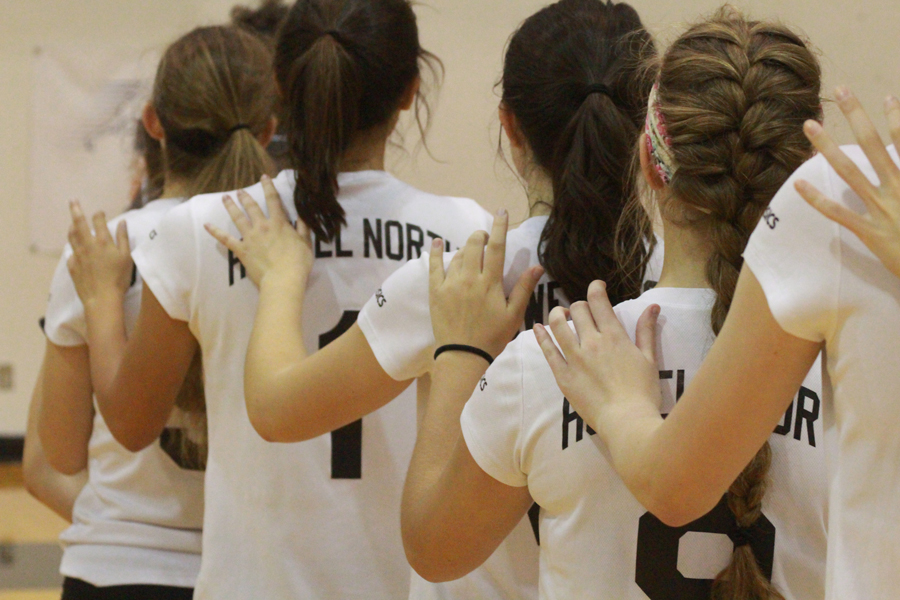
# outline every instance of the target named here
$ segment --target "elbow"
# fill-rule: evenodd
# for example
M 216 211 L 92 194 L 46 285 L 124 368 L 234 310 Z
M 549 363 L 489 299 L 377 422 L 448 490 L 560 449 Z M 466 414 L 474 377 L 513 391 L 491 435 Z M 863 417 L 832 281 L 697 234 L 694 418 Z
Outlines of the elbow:
M 645 508 L 667 526 L 672 527 L 682 527 L 697 520 L 713 510 L 721 499 L 722 494 L 711 495 L 697 485 L 690 485 L 686 484 L 663 487 L 659 486 L 649 494 L 639 499 Z
M 453 567 L 452 563 L 437 550 L 439 544 L 434 545 L 430 548 L 423 544 L 418 544 L 404 536 L 404 547 L 407 559 L 411 567 L 424 579 L 432 583 L 440 583 L 454 580 L 466 575 L 469 571 L 461 572 Z
M 107 421 L 107 425 L 115 440 L 123 447 L 130 452 L 135 453 L 140 452 L 155 442 L 163 431 L 156 432 L 152 435 L 145 431 L 133 429 Z
M 287 411 L 278 408 L 282 406 L 277 398 L 262 396 L 258 394 L 249 394 L 245 392 L 245 400 L 248 417 L 252 426 L 261 438 L 267 442 L 274 443 L 295 443 L 309 440 L 332 431 L 312 431 L 301 426 L 301 422 L 312 422 L 312 418 L 300 421 L 295 414 L 287 414 Z

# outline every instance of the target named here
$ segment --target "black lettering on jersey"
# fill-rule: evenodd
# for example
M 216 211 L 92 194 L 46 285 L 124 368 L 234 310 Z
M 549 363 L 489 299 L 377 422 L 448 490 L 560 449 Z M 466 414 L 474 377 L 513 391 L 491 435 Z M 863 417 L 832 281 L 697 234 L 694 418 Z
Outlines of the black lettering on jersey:
M 383 307 L 387 302 L 382 290 L 383 289 L 378 289 L 375 295 L 376 302 L 379 307 Z
M 374 249 L 376 255 L 379 259 L 383 258 L 383 246 L 382 223 L 382 219 L 376 219 L 376 225 L 374 229 L 369 219 L 363 219 L 364 235 L 364 257 L 369 259 L 371 255 L 370 246 Z
M 228 251 L 229 273 L 229 287 L 235 285 L 236 278 L 235 275 L 235 269 L 238 265 L 240 269 L 239 279 L 242 280 L 246 278 L 246 270 L 244 266 L 231 250 Z
M 326 250 L 321 247 L 322 241 L 317 237 L 314 244 L 315 248 L 315 258 L 318 259 L 325 258 L 329 258 L 333 256 L 333 252 L 330 250 Z
M 659 378 L 661 381 L 676 378 L 676 402 L 680 399 L 684 392 L 685 386 L 685 370 L 678 370 L 674 372 L 670 369 L 665 371 L 659 371 Z
M 575 443 L 581 441 L 584 437 L 585 424 L 583 420 L 576 412 L 571 410 L 571 406 L 567 399 L 563 398 L 562 423 L 562 450 L 566 450 L 569 446 L 569 425 L 574 421 L 576 424 Z M 594 435 L 597 433 L 589 425 L 586 427 L 588 435 Z
M 424 241 L 425 235 L 421 227 L 407 223 L 406 232 L 407 260 L 420 257 L 424 246 Z M 412 252 L 415 248 L 415 254 Z
M 776 215 L 771 208 L 767 208 L 763 216 L 763 218 L 769 228 L 773 230 L 776 228 L 780 220 Z
M 482 378 L 479 383 L 479 390 L 483 392 L 486 388 L 488 384 L 486 377 L 482 377 Z
M 806 423 L 807 441 L 811 447 L 816 447 L 815 432 L 815 423 L 819 418 L 820 414 L 821 402 L 816 392 L 802 386 L 797 397 L 786 410 L 782 423 L 775 428 L 774 433 L 786 436 L 793 430 L 793 436 L 795 440 L 802 442 L 804 427 Z
M 353 254 L 352 250 L 345 250 L 342 248 L 341 233 L 342 232 L 338 231 L 335 237 L 335 249 L 336 257 L 341 258 L 352 258 Z
M 158 235 L 155 229 L 153 229 L 149 234 L 149 239 L 152 240 Z
M 537 545 L 540 546 L 540 537 L 539 522 L 541 507 L 537 503 L 533 503 L 532 507 L 528 510 L 528 516 Z
M 404 260 L 405 255 L 404 250 L 404 236 L 403 225 L 397 221 L 388 221 L 385 225 L 385 238 L 386 254 L 391 260 L 400 261 Z M 396 239 L 396 249 L 393 247 Z
M 556 307 L 560 305 L 560 299 L 557 293 L 561 286 L 556 282 L 552 281 L 545 284 L 543 282 L 537 286 L 530 300 L 525 314 L 523 331 L 533 329 L 534 325 L 538 323 L 547 325 L 549 321 L 549 313 Z

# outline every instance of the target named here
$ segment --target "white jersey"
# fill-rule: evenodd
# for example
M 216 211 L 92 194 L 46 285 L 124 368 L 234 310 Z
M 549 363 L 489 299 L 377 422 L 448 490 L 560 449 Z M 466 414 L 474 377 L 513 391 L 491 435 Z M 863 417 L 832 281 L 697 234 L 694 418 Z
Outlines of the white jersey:
M 547 599 L 592 598 L 618 600 L 709 599 L 711 580 L 730 562 L 736 521 L 724 503 L 696 522 L 680 528 L 668 527 L 646 511 L 628 490 L 611 465 L 607 449 L 564 398 L 532 332 L 526 332 L 512 342 L 491 367 L 465 407 L 461 420 L 463 436 L 473 457 L 485 472 L 508 486 L 527 487 L 541 510 L 540 598 Z M 821 600 L 825 573 L 827 472 L 824 439 L 829 416 L 821 394 L 821 371 L 818 363 L 809 375 L 771 440 L 773 455 L 770 488 L 763 501 L 764 520 L 759 521 L 754 548 L 757 558 L 787 600 Z M 715 296 L 711 290 L 656 288 L 616 307 L 617 316 L 632 336 L 640 314 L 651 304 L 660 304 L 658 351 L 663 414 L 667 414 L 700 365 L 714 339 L 710 324 L 710 309 Z
M 60 535 L 64 550 L 61 573 L 100 586 L 139 584 L 194 587 L 200 567 L 201 533 L 203 514 L 203 473 L 180 468 L 177 444 L 168 444 L 180 434 L 176 427 L 181 417 L 176 408 L 165 434 L 156 442 L 138 453 L 131 453 L 115 441 L 96 407 L 92 432 L 89 442 L 88 481 L 76 500 L 73 511 L 73 524 Z M 81 346 L 87 344 L 84 309 L 65 265 L 73 250 L 67 245 L 53 279 L 44 328 L 49 341 L 59 346 Z M 126 220 L 131 248 L 143 241 L 167 211 L 179 204 L 179 199 L 153 201 L 142 209 L 130 211 L 109 222 L 113 233 L 119 221 Z M 142 286 L 141 276 L 136 271 L 125 299 L 125 326 L 130 335 L 139 312 Z
M 817 186 L 825 195 L 858 212 L 866 212 L 863 203 L 820 155 L 799 169 L 774 198 L 746 248 L 745 260 L 762 286 L 772 314 L 783 329 L 793 336 L 816 342 L 824 341 L 830 385 L 826 385 L 826 396 L 833 394 L 837 435 L 829 518 L 829 547 L 826 598 L 848 600 L 896 597 L 900 588 L 900 546 L 897 539 L 900 516 L 900 437 L 896 432 L 900 414 L 900 374 L 896 353 L 900 336 L 900 280 L 893 276 L 853 233 L 830 221 L 806 204 L 793 187 L 799 177 Z M 858 146 L 843 149 L 871 181 L 878 181 L 874 171 Z M 891 155 L 896 162 L 898 153 L 891 147 Z
M 255 432 L 247 416 L 243 391 L 244 364 L 259 294 L 237 260 L 202 228 L 206 222 L 239 235 L 222 204 L 222 193 L 198 196 L 171 211 L 133 256 L 146 282 L 171 318 L 186 321 L 202 348 L 209 427 L 209 449 L 203 562 L 195 596 L 200 599 L 319 598 L 395 600 L 408 594 L 409 572 L 400 537 L 399 517 L 402 488 L 416 433 L 415 392 L 409 389 L 392 403 L 337 432 L 296 444 L 268 444 Z M 472 200 L 434 196 L 418 191 L 380 170 L 339 174 L 339 200 L 346 213 L 347 226 L 331 244 L 314 240 L 315 258 L 302 311 L 306 349 L 312 354 L 351 327 L 364 303 L 392 272 L 429 249 L 431 238 L 442 237 L 456 247 L 474 231 L 488 227 L 491 217 Z M 292 221 L 297 217 L 293 199 L 295 175 L 285 170 L 274 181 Z M 264 207 L 263 188 L 258 184 L 246 190 Z
M 359 318 L 359 324 L 382 368 L 393 378 L 399 381 L 423 376 L 432 368 L 435 345 L 429 305 L 429 261 L 426 255 L 419 260 L 410 262 L 385 281 L 378 293 L 364 307 Z M 530 519 L 524 517 L 514 531 L 479 569 L 456 581 L 437 584 L 429 583 L 413 572 L 410 599 L 415 600 L 450 600 L 474 598 L 489 600 L 532 600 L 537 597 L 538 553 L 537 536 Z M 525 270 L 540 263 L 537 251 L 541 234 L 548 217 L 540 216 L 529 219 L 508 233 L 504 282 L 508 294 Z M 558 305 L 569 306 L 560 287 L 545 274 L 538 283 L 527 312 L 525 327 L 529 330 L 536 322 L 544 323 L 550 310 Z

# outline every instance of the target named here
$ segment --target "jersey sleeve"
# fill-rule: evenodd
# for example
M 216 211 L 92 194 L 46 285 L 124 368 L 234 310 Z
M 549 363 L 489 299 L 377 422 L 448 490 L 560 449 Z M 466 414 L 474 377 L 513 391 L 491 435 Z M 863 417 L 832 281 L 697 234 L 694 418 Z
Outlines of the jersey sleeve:
M 832 332 L 837 318 L 841 248 L 839 226 L 827 219 L 806 203 L 795 189 L 793 184 L 799 179 L 807 180 L 830 197 L 835 198 L 835 188 L 831 171 L 823 157 L 819 156 L 803 165 L 785 184 L 774 198 L 751 237 L 744 254 L 746 263 L 762 286 L 770 311 L 783 330 L 794 336 L 814 342 L 821 342 Z
M 380 365 L 389 376 L 398 381 L 403 381 L 424 375 L 430 368 L 435 344 L 429 308 L 429 254 L 424 254 L 419 258 L 409 262 L 393 273 L 376 293 L 364 306 L 358 318 L 359 325 Z
M 139 244 L 132 257 L 144 283 L 151 291 L 171 318 L 189 322 L 191 314 L 191 299 L 198 280 L 198 257 L 197 234 L 190 200 L 171 209 Z
M 498 481 L 512 487 L 523 487 L 527 485 L 527 474 L 523 472 L 521 465 L 524 404 L 523 391 L 523 372 L 521 354 L 518 350 L 518 342 L 514 341 L 508 345 L 488 370 L 464 408 L 460 421 L 462 433 L 470 453 L 482 470 Z
M 71 247 L 67 245 L 58 264 L 52 280 L 49 299 L 44 322 L 44 331 L 47 339 L 55 345 L 68 347 L 86 345 L 86 324 L 83 304 L 78 296 L 73 282 L 67 268 L 67 262 L 72 253 Z

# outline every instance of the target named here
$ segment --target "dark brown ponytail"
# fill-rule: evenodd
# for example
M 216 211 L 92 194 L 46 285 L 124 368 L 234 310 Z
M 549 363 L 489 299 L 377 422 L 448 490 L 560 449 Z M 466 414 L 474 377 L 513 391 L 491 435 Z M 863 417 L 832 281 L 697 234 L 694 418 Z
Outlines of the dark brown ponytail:
M 345 223 L 344 211 L 337 199 L 338 187 L 337 176 L 341 168 L 341 159 L 353 143 L 370 134 L 389 134 L 402 101 L 420 74 L 420 60 L 433 58 L 419 46 L 416 16 L 407 0 L 310 0 L 295 3 L 283 24 L 276 47 L 275 70 L 284 96 L 286 127 L 291 163 L 298 173 L 294 200 L 299 216 L 321 240 L 331 241 Z
M 674 43 L 663 58 L 659 78 L 659 106 L 669 133 L 675 170 L 669 185 L 669 195 L 660 206 L 667 218 L 707 233 L 711 251 L 706 277 L 717 295 L 710 319 L 714 333 L 719 333 L 731 304 L 742 263 L 742 254 L 751 234 L 775 193 L 798 167 L 813 154 L 801 127 L 806 120 L 820 118 L 821 73 L 817 60 L 804 40 L 782 25 L 750 21 L 733 8 L 725 7 L 706 22 L 693 26 Z M 736 547 L 730 565 L 715 579 L 712 598 L 716 600 L 766 600 L 783 598 L 761 571 L 750 544 Z M 751 530 L 761 513 L 772 452 L 767 443 L 730 488 L 726 499 L 740 529 Z
M 616 261 L 617 226 L 623 209 L 635 195 L 632 154 L 641 131 L 652 80 L 645 76 L 641 65 L 655 55 L 654 43 L 631 5 L 600 0 L 561 0 L 530 17 L 512 37 L 506 55 L 503 77 L 503 102 L 516 118 L 538 165 L 552 179 L 554 198 L 551 214 L 541 236 L 540 260 L 550 276 L 559 283 L 570 302 L 585 299 L 589 284 L 596 279 L 605 279 L 611 300 L 615 303 L 638 295 L 645 252 L 631 257 L 626 265 Z M 619 231 L 619 242 L 629 244 L 644 234 L 636 226 Z

